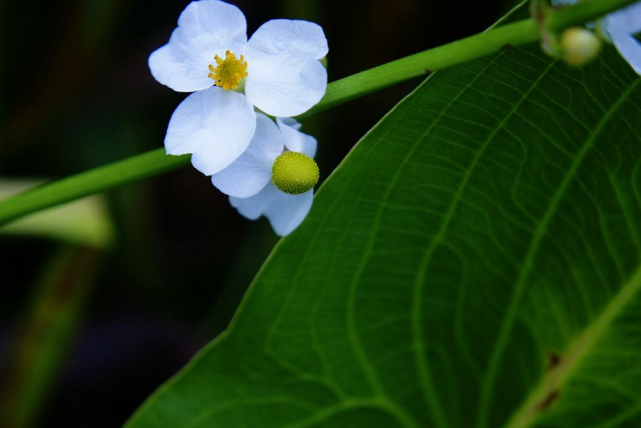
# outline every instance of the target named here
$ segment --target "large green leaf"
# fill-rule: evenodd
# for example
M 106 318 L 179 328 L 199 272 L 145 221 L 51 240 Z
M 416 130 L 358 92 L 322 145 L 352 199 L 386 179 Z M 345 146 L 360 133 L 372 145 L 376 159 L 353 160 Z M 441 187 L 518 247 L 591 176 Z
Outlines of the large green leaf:
M 510 48 L 497 55 L 449 69 L 430 78 L 402 102 L 360 142 L 320 190 L 308 219 L 294 234 L 282 240 L 254 282 L 228 332 L 197 356 L 192 363 L 161 389 L 130 420 L 128 428 L 281 427 L 567 427 L 641 427 L 641 205 L 641 81 L 611 48 L 589 67 L 574 70 L 543 55 L 536 44 L 525 48 Z

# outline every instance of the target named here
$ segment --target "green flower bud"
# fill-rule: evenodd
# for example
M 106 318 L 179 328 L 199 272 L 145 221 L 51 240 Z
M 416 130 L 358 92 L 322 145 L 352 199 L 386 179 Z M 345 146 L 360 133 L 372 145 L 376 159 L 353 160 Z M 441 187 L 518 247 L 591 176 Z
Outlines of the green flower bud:
M 275 161 L 272 168 L 272 181 L 277 188 L 285 193 L 296 195 L 307 192 L 315 186 L 319 179 L 319 168 L 312 158 L 302 153 L 288 151 L 281 154 Z
M 572 27 L 565 30 L 561 35 L 559 40 L 562 51 L 562 57 L 567 64 L 574 66 L 582 66 L 597 56 L 601 46 L 601 41 L 592 31 L 579 27 Z

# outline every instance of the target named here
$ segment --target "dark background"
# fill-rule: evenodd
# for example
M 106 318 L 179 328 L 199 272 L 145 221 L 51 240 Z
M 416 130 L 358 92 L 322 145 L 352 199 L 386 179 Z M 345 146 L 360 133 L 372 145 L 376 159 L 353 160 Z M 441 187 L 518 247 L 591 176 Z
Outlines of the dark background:
M 190 167 L 109 192 L 106 196 L 117 231 L 117 240 L 109 250 L 75 249 L 61 281 L 63 287 L 79 275 L 91 292 L 84 306 L 84 315 L 68 347 L 67 358 L 34 420 L 37 427 L 119 427 L 152 391 L 184 365 L 194 353 L 225 328 L 244 291 L 278 239 L 264 219 L 253 223 L 241 217 L 203 175 Z M 187 1 L 105 0 L 30 1 L 0 0 L 0 127 L 0 178 L 59 178 L 161 147 L 169 117 L 186 94 L 176 93 L 153 80 L 146 62 L 150 52 L 166 43 Z M 273 18 L 307 19 L 321 24 L 329 41 L 329 81 L 333 81 L 371 67 L 482 31 L 508 10 L 508 1 L 486 2 L 475 1 L 363 0 L 344 1 L 233 0 L 247 16 L 249 36 L 262 23 Z M 34 333 L 25 319 L 28 306 L 47 266 L 64 245 L 47 238 L 0 237 L 0 369 L 0 398 L 24 386 L 14 366 L 16 343 Z M 421 81 L 416 79 L 305 119 L 304 131 L 318 137 L 321 181 L 335 168 L 353 145 L 391 108 Z M 0 414 L 0 426 L 12 426 L 6 414 Z M 17 359 L 29 369 L 28 359 Z

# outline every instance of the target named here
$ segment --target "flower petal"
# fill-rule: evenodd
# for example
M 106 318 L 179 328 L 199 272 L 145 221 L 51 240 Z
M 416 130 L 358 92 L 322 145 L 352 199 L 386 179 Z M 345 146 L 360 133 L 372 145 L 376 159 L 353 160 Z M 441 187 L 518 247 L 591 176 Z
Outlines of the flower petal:
M 235 208 L 245 217 L 254 220 L 264 215 L 268 218 L 277 235 L 284 236 L 292 232 L 304 219 L 311 207 L 313 200 L 313 189 L 301 195 L 291 195 L 283 193 L 270 183 L 259 193 L 249 198 L 240 198 L 230 197 L 230 203 Z
M 283 137 L 277 125 L 269 118 L 261 114 L 257 114 L 256 130 L 248 148 L 240 157 L 229 166 L 218 173 L 212 176 L 212 182 L 219 190 L 228 195 L 241 198 L 247 198 L 256 194 L 261 190 L 271 181 L 272 167 L 275 160 L 284 150 Z
M 248 146 L 255 131 L 256 125 L 256 114 L 251 106 L 242 94 L 232 91 L 225 91 L 217 86 L 212 88 L 189 95 L 178 107 L 170 120 L 165 141 L 165 146 L 168 154 L 177 155 L 192 153 L 192 162 L 195 168 L 207 175 L 215 174 L 228 166 L 242 154 Z
M 301 125 L 296 122 L 294 126 L 298 125 L 298 128 L 285 124 L 282 118 L 277 118 L 277 122 L 283 136 L 284 143 L 288 150 L 303 153 L 312 158 L 315 157 L 317 146 L 317 140 L 311 136 L 298 131 Z
M 295 129 L 296 130 L 300 130 L 302 126 L 296 119 L 289 117 L 280 117 L 282 118 L 278 118 L 282 123 Z
M 571 5 L 576 3 L 578 1 L 576 0 L 551 0 L 551 5 L 556 7 L 563 6 Z
M 641 43 L 631 34 L 615 32 L 610 34 L 613 43 L 622 56 L 632 67 L 637 74 L 641 75 Z
M 151 54 L 149 60 L 149 66 L 153 76 L 161 83 L 179 92 L 190 92 L 206 89 L 214 85 L 214 81 L 208 77 L 209 73 L 209 64 L 214 64 L 216 55 L 223 57 L 226 50 L 230 50 L 238 55 L 243 54 L 246 42 L 246 23 L 242 12 L 236 7 L 217 0 L 203 0 L 191 2 L 182 13 L 178 21 L 178 28 L 173 32 L 168 44 L 160 48 Z
M 608 32 L 613 33 L 628 33 L 633 34 L 641 31 L 641 2 L 636 3 L 623 9 L 620 9 L 608 15 L 605 20 Z
M 230 196 L 229 200 L 231 205 L 238 210 L 241 215 L 251 220 L 256 220 L 262 215 L 263 215 L 269 205 L 270 205 L 277 195 L 278 189 L 272 184 L 268 184 L 257 194 L 251 197 L 245 198 L 241 198 Z
M 303 56 L 295 56 L 288 53 L 270 54 L 251 48 L 248 43 L 245 52 L 245 56 L 248 63 L 248 74 L 245 89 L 249 102 L 265 112 L 274 116 L 286 117 L 298 115 L 308 110 L 319 101 L 325 93 L 327 85 L 327 72 L 320 62 L 309 57 Z
M 208 77 L 208 66 L 199 55 L 194 55 L 180 46 L 175 40 L 175 36 L 173 34 L 169 43 L 155 51 L 150 55 L 148 63 L 152 74 L 157 81 L 165 85 L 178 92 L 192 92 L 206 89 L 214 85 L 214 81 Z
M 311 22 L 300 20 L 271 20 L 262 25 L 252 36 L 249 42 L 249 46 L 260 51 L 271 54 L 277 54 L 283 52 L 288 52 L 295 56 L 308 56 L 314 59 L 320 59 L 327 55 L 328 51 L 328 47 L 327 40 L 322 28 L 318 25 Z
M 303 194 L 297 195 L 291 195 L 281 192 L 272 185 L 276 190 L 277 194 L 265 211 L 265 215 L 269 220 L 277 235 L 282 236 L 288 235 L 301 224 L 311 208 L 313 200 L 313 189 Z
M 178 20 L 178 24 L 182 37 L 193 40 L 202 39 L 215 40 L 225 44 L 236 42 L 246 43 L 247 39 L 246 32 L 246 21 L 244 15 L 236 6 L 217 0 L 202 0 L 198 1 L 192 1 L 181 14 Z

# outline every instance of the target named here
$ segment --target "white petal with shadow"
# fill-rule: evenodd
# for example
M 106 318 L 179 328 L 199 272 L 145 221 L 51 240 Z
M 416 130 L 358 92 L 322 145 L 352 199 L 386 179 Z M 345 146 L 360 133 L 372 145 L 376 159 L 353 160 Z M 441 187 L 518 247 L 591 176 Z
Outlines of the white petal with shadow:
M 196 92 L 188 96 L 178 107 L 170 120 L 165 141 L 165 146 L 168 154 L 177 155 L 192 153 L 192 163 L 196 169 L 207 175 L 215 174 L 228 166 L 238 158 L 247 148 L 254 134 L 256 126 L 256 114 L 243 95 L 233 91 L 225 91 L 217 86 L 203 91 Z
M 310 209 L 313 201 L 313 189 L 301 195 L 291 195 L 284 193 L 279 190 L 270 182 L 261 192 L 249 198 L 240 198 L 230 197 L 230 202 L 241 214 L 249 219 L 254 220 L 264 215 L 268 218 L 276 234 L 283 236 L 287 235 L 300 225 L 306 216 Z
M 297 56 L 307 56 L 313 59 L 320 59 L 327 55 L 328 51 L 328 46 L 326 37 L 321 27 L 314 23 L 301 20 L 290 20 L 281 19 L 277 20 L 271 20 L 265 23 L 253 34 L 248 43 L 254 49 L 270 54 L 277 54 L 283 52 L 287 52 Z
M 282 135 L 277 125 L 269 118 L 261 114 L 257 114 L 256 130 L 248 148 L 239 158 L 226 168 L 212 176 L 212 182 L 219 190 L 228 195 L 241 198 L 247 198 L 256 194 L 261 190 L 271 181 L 272 167 L 275 160 L 283 151 L 284 147 Z
M 288 53 L 269 54 L 253 49 L 248 45 L 245 50 L 245 54 L 248 65 L 248 74 L 245 87 L 246 95 L 251 103 L 266 113 L 275 116 L 285 117 L 298 115 L 303 113 L 319 102 L 325 93 L 327 85 L 327 72 L 320 62 L 309 57 L 295 56 Z
M 311 136 L 298 131 L 301 124 L 295 123 L 299 126 L 295 128 L 286 124 L 283 119 L 277 117 L 277 122 L 283 136 L 284 143 L 288 150 L 303 153 L 312 158 L 315 157 L 317 146 L 317 140 Z
M 632 67 L 637 74 L 641 75 L 641 42 L 629 34 L 625 33 L 611 32 L 610 34 L 613 43 L 619 52 Z
M 641 31 L 641 1 L 624 8 L 616 11 L 608 15 L 605 19 L 605 24 L 609 33 L 626 33 L 633 34 Z

